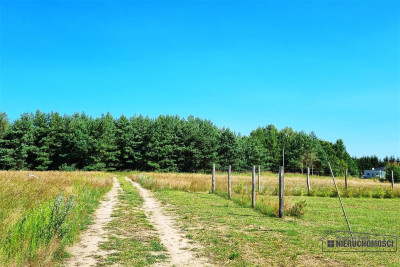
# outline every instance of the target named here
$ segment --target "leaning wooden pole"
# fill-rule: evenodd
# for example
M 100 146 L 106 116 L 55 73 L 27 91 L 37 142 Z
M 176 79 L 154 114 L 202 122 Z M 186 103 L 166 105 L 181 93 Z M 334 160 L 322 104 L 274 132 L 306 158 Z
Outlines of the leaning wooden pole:
M 311 190 L 310 185 L 310 169 L 308 166 L 307 171 L 307 182 L 308 196 L 310 193 L 310 188 Z
M 392 183 L 392 192 L 394 192 L 394 173 L 392 169 L 391 173 Z
M 352 231 L 346 214 L 341 198 L 338 188 L 336 184 L 335 178 L 331 167 L 330 163 L 328 162 L 329 167 L 333 180 L 340 202 L 344 215 L 345 218 L 349 229 L 349 231 L 352 237 L 353 237 Z
M 255 166 L 253 166 L 252 173 L 252 208 L 256 207 L 255 206 Z
M 228 170 L 228 198 L 231 199 L 231 165 L 229 165 Z
M 279 168 L 279 218 L 283 218 L 284 216 L 284 168 L 285 167 L 281 166 Z
M 213 164 L 212 175 L 212 193 L 215 193 L 215 164 Z
M 258 193 L 262 192 L 261 191 L 260 178 L 260 165 L 258 165 Z

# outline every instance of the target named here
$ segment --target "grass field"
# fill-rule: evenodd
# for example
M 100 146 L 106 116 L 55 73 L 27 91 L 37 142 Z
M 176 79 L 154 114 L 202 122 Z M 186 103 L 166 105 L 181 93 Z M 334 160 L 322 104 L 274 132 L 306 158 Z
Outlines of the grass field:
M 290 203 L 306 202 L 305 214 L 299 217 L 289 216 L 282 219 L 274 217 L 274 206 L 279 202 L 272 189 L 264 188 L 275 188 L 277 184 L 276 175 L 262 174 L 263 193 L 257 196 L 258 209 L 250 209 L 250 197 L 245 188 L 242 193 L 237 189 L 249 187 L 250 180 L 248 175 L 236 175 L 232 177 L 233 182 L 234 200 L 229 200 L 225 198 L 226 182 L 226 175 L 220 174 L 216 176 L 217 186 L 217 194 L 208 194 L 211 184 L 211 175 L 167 173 L 146 173 L 131 176 L 144 186 L 156 191 L 156 196 L 165 203 L 172 204 L 170 211 L 178 216 L 180 225 L 186 232 L 188 237 L 204 245 L 206 255 L 217 265 L 250 266 L 349 266 L 353 265 L 368 266 L 400 266 L 399 253 L 322 253 L 319 239 L 329 231 L 347 231 L 347 226 L 338 199 L 328 194 L 318 198 L 318 194 L 307 196 L 297 196 L 293 194 L 295 188 L 305 187 L 305 177 L 286 175 L 285 183 L 290 193 L 286 200 Z M 355 192 L 360 191 L 366 194 L 350 195 L 343 200 L 353 232 L 361 232 L 379 234 L 400 235 L 400 199 L 396 197 L 397 191 L 392 195 L 373 195 L 379 190 L 387 191 L 391 188 L 389 184 L 376 181 L 351 178 L 349 182 L 349 188 L 353 187 Z M 328 177 L 312 177 L 312 186 L 321 192 L 331 192 L 333 186 L 332 179 Z M 338 183 L 342 193 L 344 181 L 339 176 Z
M 0 171 L 0 178 L 1 185 L 0 190 L 0 265 L 13 266 L 22 266 L 31 265 L 36 266 L 53 265 L 60 261 L 65 255 L 64 247 L 75 241 L 80 231 L 84 229 L 90 222 L 90 215 L 96 208 L 101 197 L 110 189 L 112 182 L 110 174 L 98 172 L 38 172 L 16 171 Z M 38 178 L 27 176 L 34 173 Z
M 168 173 L 140 173 L 141 176 L 146 178 L 141 182 L 145 183 L 147 188 L 168 189 L 172 189 L 195 192 L 208 192 L 211 188 L 211 174 Z M 400 186 L 397 186 L 393 193 L 390 182 L 381 182 L 375 179 L 363 179 L 351 177 L 348 178 L 348 192 L 344 190 L 345 184 L 344 177 L 336 177 L 337 184 L 343 196 L 352 197 L 363 197 L 386 198 L 400 197 Z M 286 173 L 285 176 L 285 195 L 290 195 L 297 196 L 308 195 L 306 183 L 306 175 Z M 322 176 L 310 176 L 311 189 L 310 196 L 337 196 L 333 186 L 332 177 Z M 261 175 L 261 195 L 277 195 L 278 185 L 278 176 L 276 173 L 264 172 Z M 250 193 L 251 189 L 251 173 L 233 173 L 231 182 L 233 192 L 242 192 Z M 227 192 L 227 173 L 216 173 L 216 191 Z
M 319 239 L 329 231 L 347 231 L 347 226 L 338 200 L 333 190 L 332 177 L 311 177 L 312 192 L 308 194 L 306 190 L 305 176 L 287 174 L 285 178 L 286 192 L 285 219 L 276 218 L 278 200 L 276 194 L 278 182 L 276 174 L 262 173 L 262 190 L 256 197 L 256 207 L 252 210 L 250 195 L 251 175 L 235 173 L 232 177 L 232 200 L 226 199 L 227 175 L 219 172 L 216 176 L 216 194 L 210 194 L 211 174 L 156 173 L 55 172 L 2 171 L 0 175 L 2 185 L 0 189 L 0 266 L 57 266 L 68 256 L 64 249 L 76 241 L 80 233 L 91 223 L 91 216 L 105 193 L 112 187 L 112 176 L 117 176 L 121 186 L 116 207 L 113 212 L 114 220 L 107 225 L 108 240 L 100 244 L 101 249 L 109 252 L 97 259 L 97 265 L 148 266 L 153 264 L 169 262 L 167 252 L 154 228 L 150 223 L 142 208 L 143 200 L 134 186 L 122 178 L 128 176 L 155 192 L 155 196 L 165 204 L 164 208 L 175 220 L 186 236 L 203 247 L 198 256 L 208 258 L 211 265 L 226 266 L 400 266 L 399 253 L 322 253 Z M 372 180 L 349 178 L 349 191 L 345 193 L 343 177 L 337 177 L 339 188 L 344 196 L 343 201 L 353 231 L 377 234 L 400 235 L 400 207 L 399 188 L 392 193 L 390 184 Z M 305 203 L 301 213 L 296 214 L 290 211 L 298 203 Z M 34 173 L 38 178 L 27 176 Z

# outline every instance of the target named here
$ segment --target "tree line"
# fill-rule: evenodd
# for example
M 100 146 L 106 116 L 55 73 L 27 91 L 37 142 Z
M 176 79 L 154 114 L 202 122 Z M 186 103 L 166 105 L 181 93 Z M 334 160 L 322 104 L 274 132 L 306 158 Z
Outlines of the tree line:
M 282 152 L 284 148 L 284 166 L 288 171 L 305 172 L 308 167 L 320 174 L 330 174 L 326 164 L 329 160 L 336 175 L 342 175 L 347 168 L 352 176 L 358 176 L 363 169 L 377 167 L 385 163 L 374 157 L 355 158 L 349 155 L 341 138 L 334 143 L 319 139 L 313 131 L 309 134 L 302 131 L 298 132 L 289 127 L 279 130 L 273 125 L 257 128 L 247 136 L 238 134 L 227 128 L 219 128 L 210 121 L 190 116 L 186 119 L 178 116 L 160 116 L 154 119 L 140 115 L 129 118 L 123 115 L 116 119 L 108 113 L 96 119 L 83 113 L 63 116 L 56 112 L 48 113 L 38 112 L 34 113 L 25 113 L 13 122 L 9 122 L 6 113 L 0 113 L 0 169 L 7 170 L 21 169 L 38 170 L 105 170 L 109 171 L 122 170 L 194 172 L 209 171 L 214 163 L 218 169 L 225 170 L 229 164 L 236 171 L 247 171 L 253 165 L 260 165 L 263 170 L 278 172 L 278 167 L 283 164 Z M 395 158 L 385 158 L 387 162 Z

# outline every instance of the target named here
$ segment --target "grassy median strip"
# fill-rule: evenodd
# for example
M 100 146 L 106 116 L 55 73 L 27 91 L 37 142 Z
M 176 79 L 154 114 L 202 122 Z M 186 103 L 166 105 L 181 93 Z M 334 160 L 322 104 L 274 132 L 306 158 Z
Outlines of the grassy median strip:
M 107 266 L 111 264 L 119 264 L 125 266 L 147 266 L 157 262 L 163 261 L 167 258 L 164 247 L 161 243 L 154 228 L 148 221 L 145 213 L 140 208 L 143 202 L 137 190 L 127 181 L 121 175 L 119 179 L 123 192 L 120 193 L 119 198 L 120 202 L 113 213 L 114 220 L 107 226 L 110 233 L 109 240 L 99 245 L 103 249 L 109 251 L 109 256 L 99 259 L 99 266 Z

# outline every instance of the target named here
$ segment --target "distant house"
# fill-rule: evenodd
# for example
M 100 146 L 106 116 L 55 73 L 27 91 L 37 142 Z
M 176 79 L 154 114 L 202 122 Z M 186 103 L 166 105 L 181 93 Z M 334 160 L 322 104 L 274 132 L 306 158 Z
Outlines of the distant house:
M 363 178 L 384 178 L 386 173 L 386 167 L 381 167 L 379 168 L 372 168 L 372 170 L 364 170 L 364 173 Z

